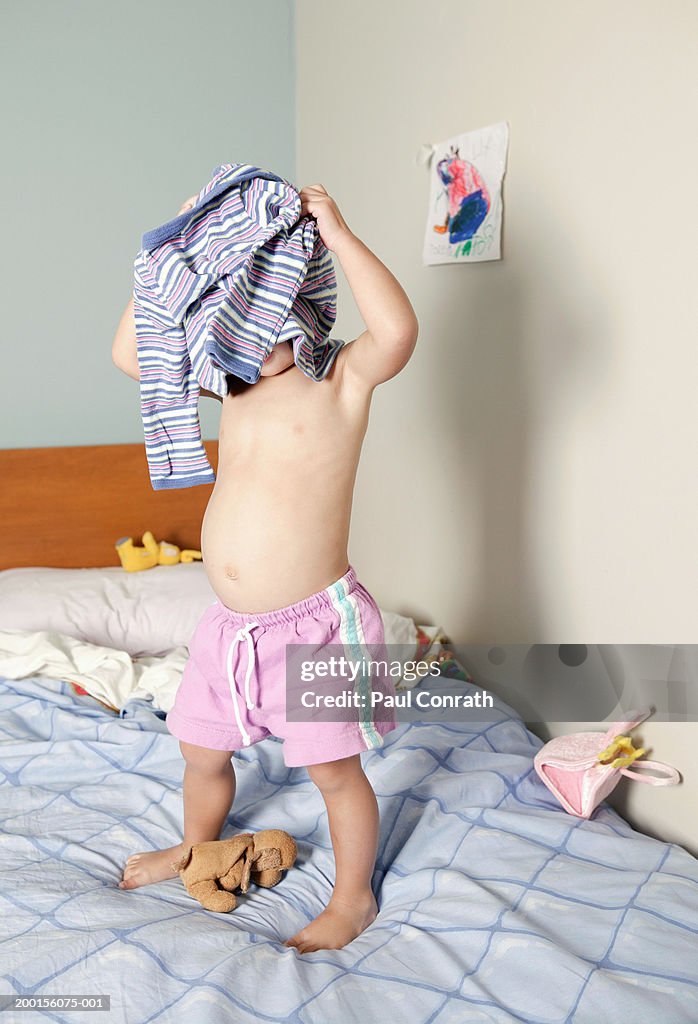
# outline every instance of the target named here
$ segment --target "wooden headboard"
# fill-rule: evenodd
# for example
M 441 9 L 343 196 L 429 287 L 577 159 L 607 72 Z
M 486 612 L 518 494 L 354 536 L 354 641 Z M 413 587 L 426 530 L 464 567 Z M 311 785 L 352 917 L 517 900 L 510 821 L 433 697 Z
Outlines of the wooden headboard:
M 165 540 L 182 547 L 199 549 L 202 519 L 213 485 L 158 491 L 154 491 L 150 482 L 143 443 L 128 444 L 0 450 L 0 569 L 24 566 L 83 567 L 120 565 L 114 542 L 124 536 L 132 536 L 138 544 L 145 530 L 151 530 L 158 541 Z M 217 442 L 203 442 L 214 471 L 217 464 Z

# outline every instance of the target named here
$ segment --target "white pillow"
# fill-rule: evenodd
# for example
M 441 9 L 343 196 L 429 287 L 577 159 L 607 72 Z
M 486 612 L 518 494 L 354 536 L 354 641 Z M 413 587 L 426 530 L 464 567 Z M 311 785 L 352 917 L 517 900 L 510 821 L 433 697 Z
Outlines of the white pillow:
M 0 572 L 0 629 L 43 630 L 60 633 L 101 646 L 127 651 L 133 657 L 163 654 L 180 645 L 187 645 L 202 614 L 216 598 L 201 563 L 181 563 L 171 566 L 158 566 L 131 574 L 120 567 L 69 569 L 39 567 L 10 569 Z
M 133 657 L 162 655 L 179 646 L 187 646 L 199 620 L 208 606 L 216 600 L 201 562 L 156 567 L 130 574 L 120 567 L 69 569 L 37 567 L 0 570 L 0 630 L 48 631 L 62 634 L 100 646 L 126 651 Z M 412 620 L 395 613 L 382 611 L 386 643 L 416 645 L 416 626 Z

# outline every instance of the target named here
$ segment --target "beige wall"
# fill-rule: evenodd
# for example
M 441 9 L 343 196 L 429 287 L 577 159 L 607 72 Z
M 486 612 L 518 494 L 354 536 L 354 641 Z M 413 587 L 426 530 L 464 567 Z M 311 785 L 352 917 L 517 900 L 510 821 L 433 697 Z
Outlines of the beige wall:
M 694 0 L 557 2 L 553 0 L 440 0 L 353 0 L 348 4 L 298 0 L 296 8 L 297 68 L 297 178 L 300 185 L 322 182 L 335 197 L 350 226 L 393 270 L 409 293 L 422 326 L 418 350 L 402 376 L 378 391 L 358 482 L 351 547 L 352 560 L 383 606 L 443 624 L 458 643 L 692 643 L 696 637 L 698 454 L 695 404 L 698 362 L 696 337 L 696 92 L 691 60 L 698 22 Z M 421 259 L 428 192 L 427 170 L 414 161 L 421 145 L 502 120 L 510 122 L 510 150 L 504 190 L 503 261 L 424 268 Z M 688 780 L 682 794 L 684 816 L 673 832 L 688 837 L 688 789 L 696 793 L 695 725 L 653 755 L 668 761 L 678 743 Z M 363 328 L 342 274 L 336 336 L 352 338 Z M 659 820 L 668 805 L 666 789 L 644 795 Z

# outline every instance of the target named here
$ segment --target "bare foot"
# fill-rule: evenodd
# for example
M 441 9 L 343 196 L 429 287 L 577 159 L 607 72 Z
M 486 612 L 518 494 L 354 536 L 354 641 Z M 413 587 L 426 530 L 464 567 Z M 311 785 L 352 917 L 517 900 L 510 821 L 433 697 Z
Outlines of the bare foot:
M 178 872 L 172 868 L 171 862 L 179 860 L 183 856 L 184 850 L 183 843 L 160 851 L 138 853 L 133 855 L 127 859 L 123 873 L 123 879 L 117 885 L 123 889 L 132 889 L 178 876 Z
M 328 905 L 313 921 L 284 943 L 288 947 L 295 947 L 301 954 L 322 949 L 338 949 L 344 947 L 368 927 L 376 917 L 378 910 L 374 896 L 370 891 L 365 897 L 345 902 L 333 896 Z

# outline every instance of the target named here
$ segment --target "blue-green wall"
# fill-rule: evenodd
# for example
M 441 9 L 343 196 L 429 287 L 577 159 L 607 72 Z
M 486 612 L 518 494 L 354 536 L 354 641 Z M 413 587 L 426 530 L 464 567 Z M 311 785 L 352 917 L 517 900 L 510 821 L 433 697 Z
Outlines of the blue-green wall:
M 4 144 L 0 173 L 3 179 L 3 369 L 7 380 L 0 416 L 0 448 L 142 441 L 138 386 L 111 363 L 111 341 L 132 288 L 132 265 L 143 232 L 173 217 L 184 199 L 202 188 L 219 162 L 251 162 L 294 179 L 294 0 L 119 0 L 118 4 L 95 0 L 24 0 L 2 3 L 3 59 L 0 63 Z M 201 399 L 203 436 L 215 438 L 219 403 Z

